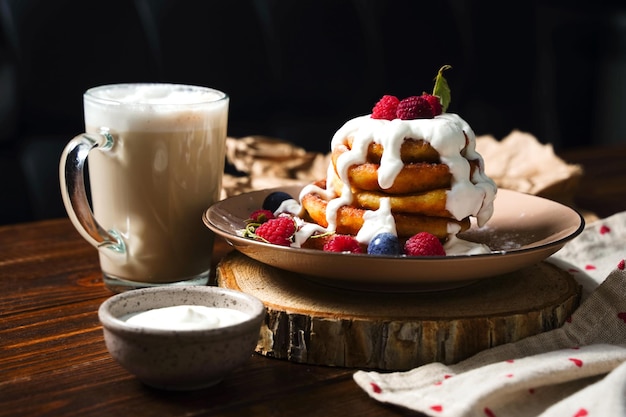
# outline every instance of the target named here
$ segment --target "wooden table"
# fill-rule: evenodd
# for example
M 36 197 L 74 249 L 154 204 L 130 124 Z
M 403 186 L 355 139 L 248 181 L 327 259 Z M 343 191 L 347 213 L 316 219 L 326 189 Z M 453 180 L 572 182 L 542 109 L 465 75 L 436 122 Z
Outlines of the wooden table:
M 371 400 L 352 380 L 353 369 L 302 365 L 253 354 L 247 363 L 213 388 L 193 392 L 171 393 L 147 388 L 112 360 L 105 347 L 97 313 L 98 306 L 111 294 L 102 284 L 96 251 L 81 238 L 66 218 L 0 227 L 0 416 L 208 416 L 212 415 L 233 416 L 269 415 L 276 416 L 393 416 L 415 414 Z M 603 218 L 626 209 L 626 146 L 609 149 L 587 149 L 561 154 L 565 161 L 584 164 L 585 172 L 576 201 L 579 207 L 593 211 Z M 214 250 L 218 258 L 227 253 L 230 247 L 220 240 Z

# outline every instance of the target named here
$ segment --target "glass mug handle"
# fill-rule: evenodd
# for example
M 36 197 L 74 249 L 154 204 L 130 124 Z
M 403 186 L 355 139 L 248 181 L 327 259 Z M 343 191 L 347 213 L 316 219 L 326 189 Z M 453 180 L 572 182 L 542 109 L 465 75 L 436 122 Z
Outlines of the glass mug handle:
M 77 230 L 90 244 L 99 249 L 104 248 L 109 249 L 118 254 L 126 254 L 126 247 L 120 234 L 114 230 L 106 231 L 95 219 L 86 194 L 84 170 L 85 162 L 90 151 L 97 148 L 106 151 L 112 149 L 114 142 L 112 135 L 106 131 L 101 131 L 100 134 L 88 134 L 84 133 L 73 138 L 66 146 L 61 156 L 59 170 L 61 192 L 64 205 L 70 219 Z

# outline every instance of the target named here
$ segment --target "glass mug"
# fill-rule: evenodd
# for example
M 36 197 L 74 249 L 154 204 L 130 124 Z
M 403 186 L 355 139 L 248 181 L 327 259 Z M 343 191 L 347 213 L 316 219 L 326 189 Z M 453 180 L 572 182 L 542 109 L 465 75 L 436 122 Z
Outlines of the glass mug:
M 59 170 L 62 197 L 68 216 L 80 234 L 98 250 L 105 285 L 114 292 L 143 287 L 180 284 L 203 285 L 208 284 L 214 235 L 202 222 L 202 213 L 220 197 L 224 164 L 229 98 L 225 93 L 204 87 L 173 84 L 117 84 L 97 87 L 87 90 L 83 97 L 84 107 L 85 133 L 74 138 L 66 146 L 61 157 Z M 87 158 L 92 210 L 87 197 L 84 169 Z

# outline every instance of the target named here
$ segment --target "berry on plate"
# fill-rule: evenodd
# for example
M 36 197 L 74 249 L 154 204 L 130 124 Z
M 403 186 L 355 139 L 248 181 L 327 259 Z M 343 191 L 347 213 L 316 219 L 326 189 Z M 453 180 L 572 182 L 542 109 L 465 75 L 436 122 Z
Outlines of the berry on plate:
M 445 256 L 446 254 L 445 250 L 437 237 L 427 232 L 421 232 L 415 235 L 414 235 L 407 240 L 404 246 L 404 251 L 407 256 Z
M 248 223 L 255 223 L 260 224 L 264 223 L 269 220 L 275 218 L 275 217 L 272 211 L 263 209 L 259 209 L 251 213 L 249 217 L 246 221 Z
M 400 245 L 397 236 L 391 233 L 385 233 L 381 233 L 375 236 L 370 242 L 367 249 L 367 253 L 373 255 L 379 255 L 396 256 L 400 254 Z
M 433 116 L 436 116 L 442 114 L 442 106 L 439 97 L 430 94 L 426 94 L 426 93 L 421 96 L 430 104 L 433 114 Z
M 333 235 L 324 245 L 323 250 L 333 252 L 340 252 L 361 253 L 363 252 L 361 247 L 359 243 L 353 236 L 345 235 Z
M 283 202 L 287 200 L 293 199 L 293 197 L 287 193 L 281 191 L 277 191 L 269 194 L 264 200 L 262 204 L 263 209 L 271 211 L 272 213 L 276 212 Z
M 435 79 L 435 83 L 432 94 L 424 92 L 421 96 L 412 96 L 399 100 L 396 96 L 390 95 L 384 95 L 375 105 L 372 109 L 371 118 L 376 119 L 392 120 L 397 118 L 402 120 L 429 119 L 439 115 L 445 112 L 451 100 L 450 90 L 447 82 L 442 73 L 452 67 L 448 65 L 444 65 L 439 70 Z
M 433 110 L 430 103 L 422 96 L 411 96 L 400 101 L 396 113 L 396 117 L 403 120 L 424 119 L 429 119 L 434 117 Z
M 398 105 L 400 101 L 397 97 L 390 95 L 384 95 L 375 105 L 372 110 L 371 118 L 375 119 L 379 119 L 392 120 L 396 118 L 396 112 Z
M 289 216 L 282 216 L 269 220 L 257 227 L 253 236 L 269 243 L 284 246 L 290 246 L 293 237 L 296 231 L 296 224 L 293 218 Z

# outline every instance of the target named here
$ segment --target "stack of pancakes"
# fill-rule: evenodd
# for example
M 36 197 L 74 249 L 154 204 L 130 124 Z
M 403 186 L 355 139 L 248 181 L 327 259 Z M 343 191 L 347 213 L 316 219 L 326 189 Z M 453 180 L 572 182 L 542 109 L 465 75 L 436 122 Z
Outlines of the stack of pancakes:
M 380 183 L 379 172 L 385 150 L 382 144 L 373 141 L 368 144 L 363 163 L 351 163 L 354 159 L 349 154 L 360 150 L 352 148 L 354 141 L 353 136 L 347 136 L 332 149 L 332 166 L 326 179 L 314 184 L 327 192 L 317 192 L 315 187 L 301 197 L 301 202 L 311 221 L 328 228 L 329 220 L 335 213 L 326 213 L 329 205 L 328 193 L 338 197 L 346 197 L 350 203 L 338 207 L 334 219 L 336 233 L 357 235 L 364 223 L 364 215 L 367 211 L 378 210 L 383 199 L 387 198 L 395 224 L 398 237 L 407 238 L 420 232 L 429 232 L 444 241 L 451 234 L 466 230 L 470 227 L 469 216 L 461 219 L 456 219 L 446 208 L 448 193 L 452 186 L 453 176 L 448 165 L 442 162 L 440 155 L 427 140 L 406 138 L 402 141 L 399 152 L 402 168 L 394 175 L 392 183 L 383 188 Z M 469 161 L 469 177 L 480 165 L 480 160 Z M 343 194 L 350 193 L 351 197 Z M 466 147 L 468 142 L 466 135 Z

